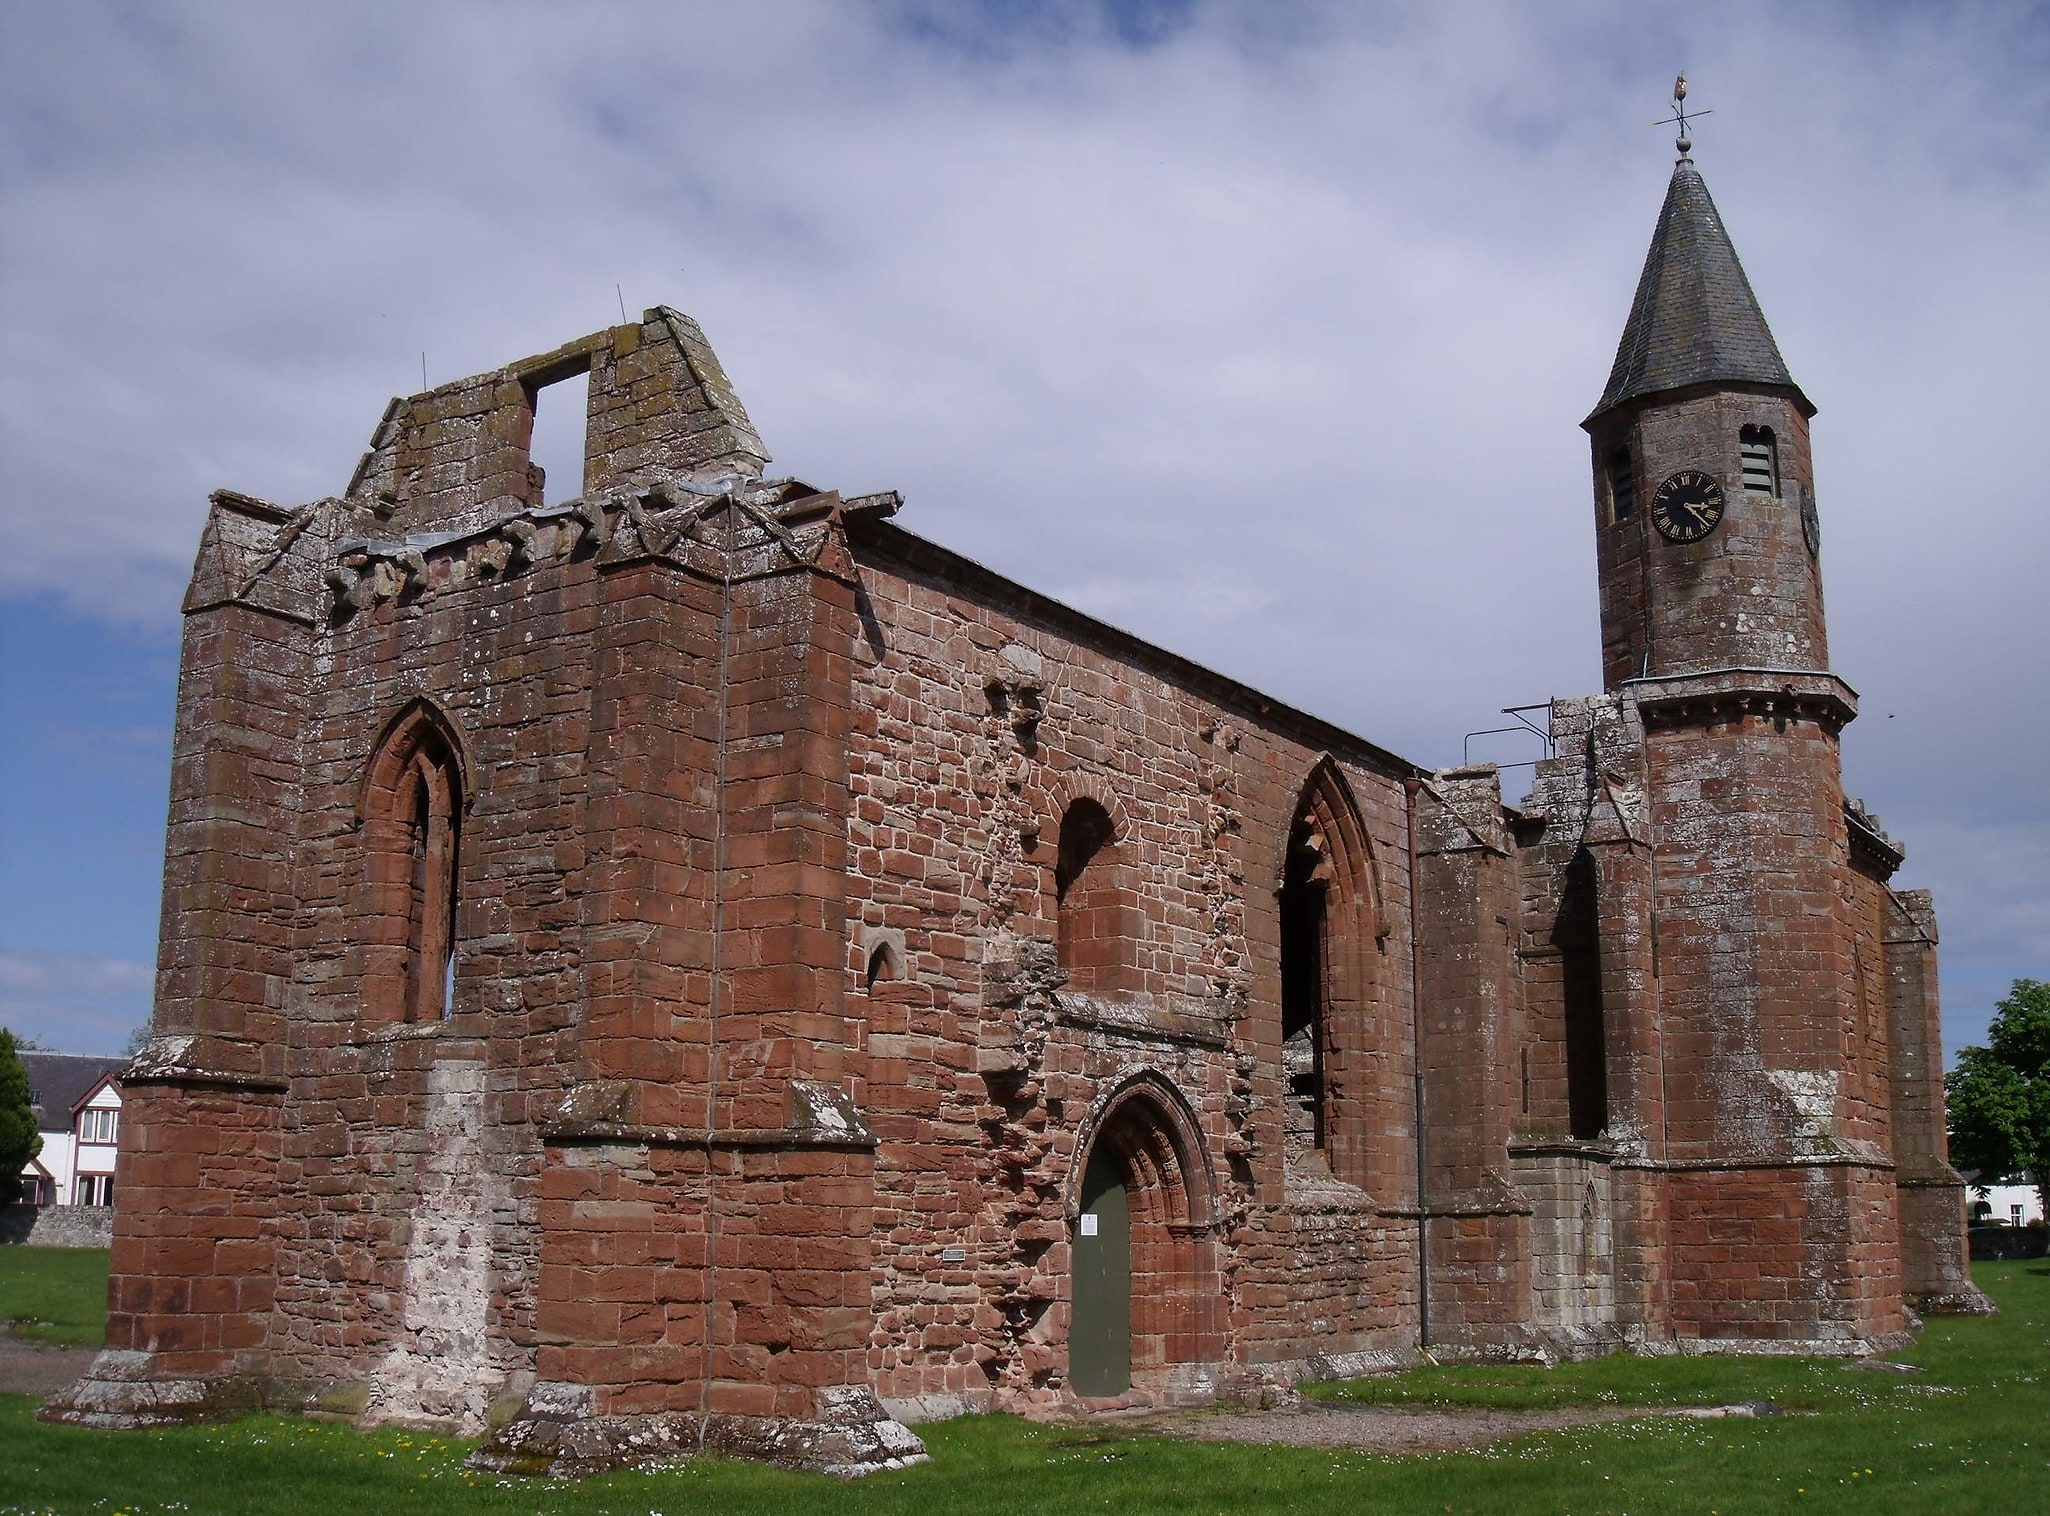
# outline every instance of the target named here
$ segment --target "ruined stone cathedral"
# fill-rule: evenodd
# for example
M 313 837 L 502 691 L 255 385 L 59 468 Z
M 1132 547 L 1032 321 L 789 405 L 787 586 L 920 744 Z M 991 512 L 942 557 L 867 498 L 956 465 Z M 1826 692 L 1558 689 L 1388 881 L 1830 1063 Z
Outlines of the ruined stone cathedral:
M 781 479 L 697 324 L 666 307 L 531 359 L 390 403 L 344 493 L 293 508 L 217 491 L 187 599 L 153 1038 L 127 1079 L 108 1351 L 46 1415 L 109 1426 L 278 1406 L 486 1431 L 485 1466 L 566 1473 L 704 1445 L 850 1473 L 922 1456 L 909 1422 L 954 1411 L 1186 1403 L 1441 1354 L 1549 1356 L 1616 1349 L 1872 1352 L 1933 1309 L 1984 1309 L 1964 1266 L 1961 1181 L 1945 1164 L 1934 915 L 1927 894 L 1890 887 L 1903 850 L 1841 791 L 1838 744 L 1857 696 L 1828 666 L 1807 397 L 1788 373 L 1696 166 L 1676 166 L 1607 386 L 1587 420 L 1605 691 L 1550 702 L 1548 751 L 1527 801 L 1507 805 L 1493 767 L 1432 771 L 994 573 L 904 526 L 899 500 Z M 549 505 L 528 448 L 538 392 L 589 374 L 583 493 Z

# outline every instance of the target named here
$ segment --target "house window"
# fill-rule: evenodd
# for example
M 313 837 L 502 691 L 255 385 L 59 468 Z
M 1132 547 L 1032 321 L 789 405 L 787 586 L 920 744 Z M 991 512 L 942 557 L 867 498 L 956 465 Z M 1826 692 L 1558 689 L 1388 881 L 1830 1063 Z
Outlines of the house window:
M 110 1109 L 89 1109 L 82 1113 L 78 1139 L 83 1143 L 102 1144 L 114 1144 L 117 1140 L 118 1111 Z
M 1627 448 L 1612 451 L 1608 458 L 1608 474 L 1613 520 L 1619 522 L 1630 519 L 1635 511 L 1634 472 L 1630 453 Z
M 1775 437 L 1770 427 L 1747 425 L 1740 429 L 1740 459 L 1743 484 L 1746 491 L 1776 496 L 1780 493 Z
M 75 1188 L 76 1204 L 86 1206 L 112 1206 L 114 1196 L 114 1175 L 83 1175 L 77 1179 Z

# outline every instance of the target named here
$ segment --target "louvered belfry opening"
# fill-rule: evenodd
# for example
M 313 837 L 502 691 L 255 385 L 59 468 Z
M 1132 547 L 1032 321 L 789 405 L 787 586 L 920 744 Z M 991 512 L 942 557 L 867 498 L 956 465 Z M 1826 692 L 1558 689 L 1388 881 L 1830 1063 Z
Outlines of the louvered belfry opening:
M 1630 451 L 1626 448 L 1619 448 L 1610 453 L 1607 463 L 1613 520 L 1620 522 L 1631 518 L 1635 512 L 1635 494 L 1634 473 Z
M 1777 496 L 1779 492 L 1776 438 L 1771 428 L 1759 425 L 1746 425 L 1740 429 L 1740 460 L 1743 483 L 1745 491 Z

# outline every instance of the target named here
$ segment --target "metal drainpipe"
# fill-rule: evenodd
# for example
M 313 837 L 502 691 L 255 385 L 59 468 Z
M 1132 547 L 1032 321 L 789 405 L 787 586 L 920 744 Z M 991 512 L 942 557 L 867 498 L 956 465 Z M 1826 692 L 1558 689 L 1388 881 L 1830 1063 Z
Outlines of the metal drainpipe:
M 1427 1350 L 1430 1344 L 1430 1303 L 1428 1217 L 1425 1183 L 1427 1155 L 1424 1074 L 1421 1046 L 1421 964 L 1416 811 L 1423 781 L 1413 777 L 1405 779 L 1409 873 L 1409 900 L 1411 920 L 1413 1113 L 1418 1219 L 1419 1316 L 1419 1346 Z

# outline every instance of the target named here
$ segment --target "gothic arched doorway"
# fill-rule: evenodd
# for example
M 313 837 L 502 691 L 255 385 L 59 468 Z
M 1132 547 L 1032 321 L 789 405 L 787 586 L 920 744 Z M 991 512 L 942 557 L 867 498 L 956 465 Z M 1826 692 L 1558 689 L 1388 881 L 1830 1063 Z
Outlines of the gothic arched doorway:
M 1200 1137 L 1180 1098 L 1158 1076 L 1144 1076 L 1122 1087 L 1104 1106 L 1090 1134 L 1072 1191 L 1069 1383 L 1074 1393 L 1094 1397 L 1117 1396 L 1138 1384 L 1159 1380 L 1178 1365 L 1208 1362 L 1221 1355 L 1219 1289 L 1212 1248 L 1210 1186 Z

